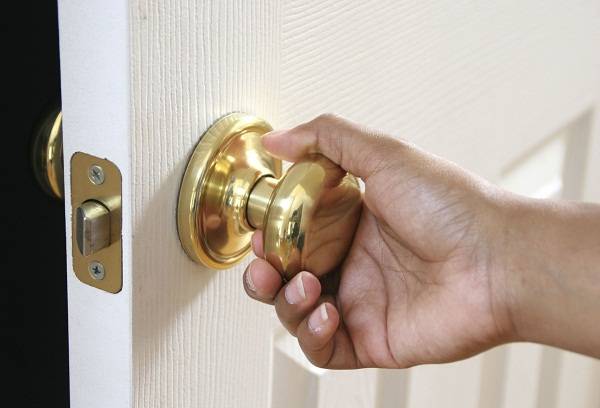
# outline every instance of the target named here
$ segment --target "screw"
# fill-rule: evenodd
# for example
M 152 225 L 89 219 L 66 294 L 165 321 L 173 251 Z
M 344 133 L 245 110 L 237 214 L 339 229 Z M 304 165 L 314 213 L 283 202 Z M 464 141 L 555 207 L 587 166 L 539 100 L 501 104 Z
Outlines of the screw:
M 105 270 L 103 265 L 99 262 L 95 261 L 92 261 L 88 266 L 88 271 L 93 279 L 97 280 L 101 280 L 104 279 L 105 274 Z
M 98 165 L 93 165 L 89 168 L 88 172 L 88 176 L 91 182 L 96 185 L 99 185 L 103 183 L 105 179 L 105 175 L 103 169 Z

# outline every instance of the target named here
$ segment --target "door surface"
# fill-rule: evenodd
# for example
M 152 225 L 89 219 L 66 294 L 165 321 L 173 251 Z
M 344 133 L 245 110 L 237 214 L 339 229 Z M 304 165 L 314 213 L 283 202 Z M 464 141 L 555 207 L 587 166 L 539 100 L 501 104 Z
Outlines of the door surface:
M 175 214 L 179 184 L 188 158 L 200 135 L 218 118 L 231 111 L 245 111 L 265 118 L 277 128 L 289 127 L 325 112 L 334 112 L 415 143 L 493 181 L 525 194 L 600 200 L 600 4 L 596 1 L 318 1 L 313 0 L 255 1 L 61 0 L 59 5 L 65 158 L 78 150 L 109 159 L 119 166 L 123 181 L 123 289 L 115 295 L 82 284 L 68 267 L 69 299 L 70 393 L 73 407 L 410 407 L 599 406 L 600 363 L 585 357 L 532 345 L 509 345 L 454 364 L 419 367 L 405 371 L 371 370 L 336 372 L 314 368 L 304 359 L 293 339 L 280 330 L 270 307 L 251 301 L 242 290 L 241 275 L 249 259 L 227 271 L 208 270 L 188 260 L 178 241 Z

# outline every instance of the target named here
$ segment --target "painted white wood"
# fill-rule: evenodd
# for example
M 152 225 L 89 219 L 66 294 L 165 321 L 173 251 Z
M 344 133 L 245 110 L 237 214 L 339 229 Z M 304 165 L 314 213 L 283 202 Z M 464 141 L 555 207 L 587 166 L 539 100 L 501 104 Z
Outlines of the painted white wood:
M 282 407 L 287 408 L 344 408 L 349 407 L 402 408 L 407 406 L 409 385 L 408 370 L 389 370 L 365 369 L 357 371 L 331 370 L 326 370 L 313 366 L 303 354 L 296 340 L 281 328 L 277 327 L 275 331 L 275 341 L 273 365 L 272 408 Z
M 406 408 L 410 394 L 410 370 L 379 369 L 377 370 L 378 376 L 375 380 L 377 385 L 376 402 L 376 408 Z
M 128 4 L 127 0 L 115 0 L 109 5 L 103 0 L 80 1 L 74 0 L 60 0 L 59 5 L 60 49 L 64 150 L 65 164 L 69 163 L 72 154 L 81 151 L 108 158 L 118 166 L 122 174 L 123 214 L 122 232 L 123 242 L 123 290 L 117 294 L 110 294 L 83 284 L 74 275 L 71 262 L 71 223 L 70 200 L 66 200 L 68 312 L 70 396 L 71 407 L 128 408 L 132 406 L 132 327 L 131 310 L 132 288 L 132 230 L 131 217 L 132 195 L 130 114 L 131 99 L 130 90 L 130 64 Z M 69 168 L 65 165 L 65 196 L 70 197 Z
M 273 366 L 272 408 L 339 408 L 354 407 L 359 408 L 382 407 L 384 402 L 379 402 L 377 384 L 377 369 L 365 369 L 354 372 L 350 371 L 338 371 L 326 370 L 315 367 L 307 360 L 294 338 L 278 328 L 275 338 L 275 348 Z
M 479 400 L 479 390 L 481 386 L 481 356 L 479 356 L 451 364 L 439 365 L 430 365 L 412 368 L 410 374 L 408 387 L 409 393 L 407 406 L 411 408 L 430 407 L 477 407 Z
M 594 110 L 588 111 L 589 119 L 589 133 L 588 148 L 580 154 L 588 160 L 585 160 L 584 177 L 582 189 L 582 198 L 589 201 L 600 202 L 600 184 L 596 175 L 600 174 L 600 160 L 597 159 L 600 157 L 600 103 L 597 103 Z
M 556 402 L 554 406 L 559 407 L 596 407 L 600 406 L 600 362 L 596 359 L 594 359 L 569 352 L 561 352 L 561 363 L 557 385 L 556 394 Z
M 405 371 L 318 372 L 300 363 L 275 343 L 270 307 L 246 299 L 240 278 L 247 261 L 230 271 L 212 272 L 190 262 L 178 244 L 174 217 L 178 186 L 188 157 L 201 133 L 219 116 L 238 109 L 264 116 L 277 127 L 288 127 L 329 110 L 414 142 L 494 181 L 501 181 L 505 168 L 576 118 L 589 115 L 589 157 L 600 157 L 599 123 L 600 95 L 600 3 L 592 0 L 573 2 L 544 1 L 506 2 L 369 0 L 365 1 L 261 0 L 251 2 L 174 0 L 116 0 L 111 2 L 60 0 L 61 58 L 66 154 L 79 150 L 106 156 L 118 164 L 124 176 L 124 289 L 117 295 L 107 295 L 79 283 L 69 269 L 69 321 L 72 407 L 265 407 L 285 393 L 295 396 L 289 406 L 305 401 L 324 406 L 354 395 L 363 406 L 483 406 L 482 401 L 508 401 L 503 394 L 508 367 L 502 350 L 450 365 L 421 367 Z M 585 407 L 597 401 L 591 385 L 578 389 L 562 370 L 557 378 L 559 401 L 582 401 Z M 598 160 L 587 160 L 580 190 L 587 199 L 600 199 Z M 585 363 L 586 379 L 593 382 L 597 365 Z M 569 395 L 584 388 L 586 397 Z
M 498 179 L 500 170 L 522 153 L 561 128 L 572 119 L 597 104 L 599 63 L 595 45 L 600 39 L 597 22 L 600 14 L 598 2 L 587 1 L 570 4 L 542 1 L 473 3 L 469 1 L 435 1 L 401 2 L 395 1 L 321 2 L 314 0 L 287 2 L 284 8 L 282 67 L 280 112 L 282 126 L 287 126 L 325 111 L 334 111 L 415 142 L 428 149 L 450 158 L 491 179 Z
M 487 408 L 499 408 L 505 405 L 505 394 L 504 390 L 507 374 L 507 363 L 508 349 L 505 345 L 488 351 L 482 354 L 481 377 L 481 387 L 479 391 L 479 406 Z
M 507 408 L 516 406 L 523 407 L 536 407 L 539 393 L 540 380 L 540 376 L 542 364 L 543 346 L 535 344 L 523 343 L 513 344 L 507 346 L 506 379 L 504 386 L 504 391 L 503 406 Z
M 532 151 L 520 158 L 507 169 L 503 171 L 503 176 L 501 184 L 503 188 L 514 192 L 520 194 L 538 198 L 561 197 L 563 189 L 563 170 L 569 137 L 564 132 L 560 132 L 556 135 L 554 135 Z
M 247 261 L 228 271 L 211 271 L 196 264 L 187 258 L 180 246 L 174 221 L 179 184 L 188 158 L 199 137 L 211 123 L 228 112 L 243 110 L 269 119 L 276 118 L 280 48 L 277 43 L 281 26 L 279 4 L 275 1 L 239 2 L 131 1 L 132 116 L 133 193 L 135 198 L 133 209 L 133 395 L 135 407 L 265 407 L 269 404 L 271 358 L 272 352 L 270 307 L 249 300 L 242 288 L 241 276 Z

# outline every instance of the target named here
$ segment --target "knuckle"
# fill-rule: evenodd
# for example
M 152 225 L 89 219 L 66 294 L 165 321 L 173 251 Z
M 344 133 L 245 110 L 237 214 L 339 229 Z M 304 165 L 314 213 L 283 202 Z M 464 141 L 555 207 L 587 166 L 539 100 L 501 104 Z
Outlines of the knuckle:
M 290 324 L 296 320 L 295 314 L 285 300 L 278 296 L 278 297 L 275 303 L 275 310 L 278 317 L 282 324 L 286 325 L 286 326 Z
M 271 298 L 267 297 L 262 297 L 244 287 L 246 294 L 252 299 L 265 304 L 271 305 L 273 304 L 273 300 Z
M 301 337 L 298 337 L 298 341 L 301 349 L 304 354 L 309 361 L 315 366 L 319 368 L 327 368 L 329 362 L 329 358 L 321 358 L 322 351 L 326 345 L 321 347 L 314 346 L 310 346 L 302 341 Z
M 295 327 L 283 324 L 286 329 L 291 336 L 297 338 L 297 329 Z
M 298 322 L 294 319 L 290 318 L 287 316 L 282 316 L 282 314 L 278 311 L 277 310 L 277 315 L 279 320 L 282 325 L 293 337 L 297 337 Z
M 305 353 L 305 354 L 307 358 L 315 367 L 320 368 L 327 368 L 327 364 L 323 361 L 322 361 L 312 358 L 311 357 L 309 354 Z
M 338 127 L 344 125 L 348 123 L 346 119 L 339 115 L 334 113 L 323 113 L 316 117 L 312 122 L 319 127 L 327 127 L 325 128 Z
M 306 125 L 314 131 L 319 149 L 327 151 L 331 155 L 333 160 L 339 162 L 342 155 L 344 141 L 344 137 L 347 121 L 338 115 L 331 113 L 325 113 L 320 115 Z
M 317 116 L 315 119 L 316 122 L 334 122 L 339 120 L 340 118 L 337 114 L 329 112 L 325 113 L 323 113 Z

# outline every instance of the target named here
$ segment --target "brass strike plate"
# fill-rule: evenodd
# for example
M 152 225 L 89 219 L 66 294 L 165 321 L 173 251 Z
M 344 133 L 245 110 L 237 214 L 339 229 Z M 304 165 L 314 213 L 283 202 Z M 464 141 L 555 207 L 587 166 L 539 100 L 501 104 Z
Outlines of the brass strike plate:
M 122 192 L 122 176 L 116 165 L 110 161 L 81 152 L 76 152 L 71 158 L 71 173 L 72 243 L 73 267 L 75 274 L 80 281 L 86 284 L 111 293 L 118 293 L 122 288 L 122 238 L 121 234 L 122 218 L 121 202 Z M 78 210 L 84 202 L 98 202 L 108 210 L 110 215 L 109 245 L 87 256 L 82 254 L 81 245 L 76 239 L 83 233 L 77 231 L 77 224 Z

